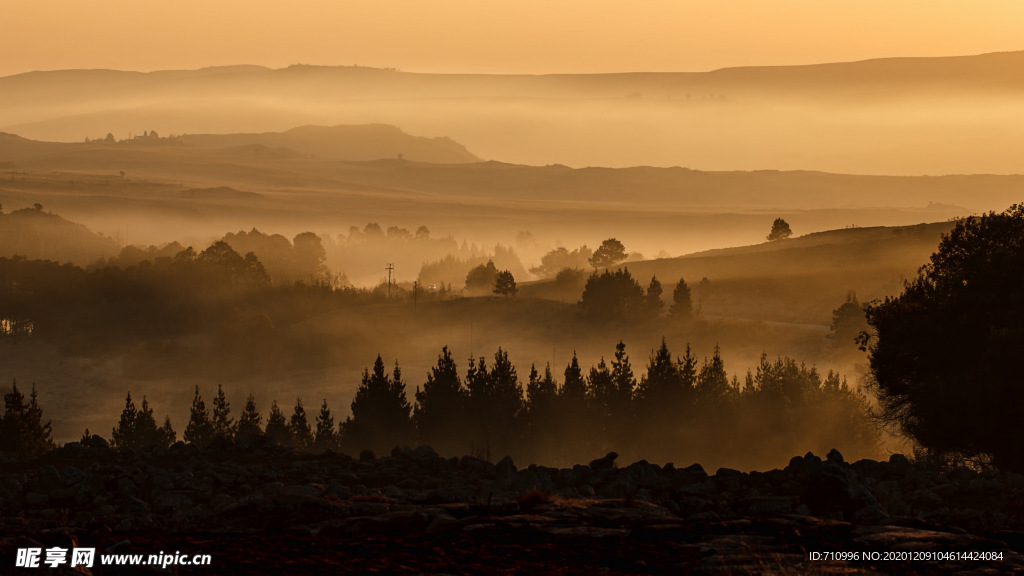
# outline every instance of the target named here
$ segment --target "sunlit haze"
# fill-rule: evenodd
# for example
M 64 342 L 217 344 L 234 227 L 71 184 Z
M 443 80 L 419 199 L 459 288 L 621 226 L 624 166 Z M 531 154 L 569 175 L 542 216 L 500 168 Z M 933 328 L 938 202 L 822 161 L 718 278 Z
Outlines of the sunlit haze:
M 654 573 L 707 573 L 680 559 L 710 556 L 692 536 L 726 532 L 732 517 L 786 515 L 771 531 L 797 535 L 786 559 L 816 548 L 807 526 L 879 538 L 881 528 L 937 533 L 970 469 L 953 467 L 941 484 L 905 470 L 907 459 L 851 467 L 932 439 L 951 459 L 918 461 L 983 467 L 1008 461 L 1024 472 L 1017 394 L 975 407 L 973 387 L 1019 391 L 1020 306 L 1024 209 L 1018 209 L 989 243 L 971 217 L 1005 210 L 1024 198 L 1024 2 L 1014 0 L 703 0 L 379 0 L 0 0 L 0 395 L 0 545 L 58 546 L 71 530 L 85 544 L 120 549 L 141 530 L 253 535 L 252 529 L 327 542 L 323 553 L 345 560 L 352 538 L 410 531 L 424 542 L 461 531 L 505 544 L 528 533 L 492 537 L 498 522 L 534 522 L 555 507 L 603 507 L 585 531 L 556 520 L 537 542 L 637 542 L 659 550 L 653 535 L 692 547 Z M 972 547 L 1024 531 L 1017 492 L 970 500 L 1001 512 L 963 512 L 985 530 Z M 915 428 L 936 402 L 975 414 L 960 430 L 1010 431 L 994 448 Z M 563 559 L 531 568 L 402 565 L 401 572 L 591 574 Z M 719 572 L 818 573 L 813 567 L 779 570 L 757 559 Z M 979 271 L 926 284 L 927 262 Z M 989 307 L 961 333 L 941 336 L 974 312 L 956 307 L 975 298 Z M 734 557 L 770 532 L 753 527 L 726 547 Z M 976 238 L 993 252 L 961 259 L 961 243 Z M 951 535 L 940 543 L 913 540 L 923 550 L 966 549 Z M 920 412 L 901 403 L 905 387 L 929 402 Z M 217 573 L 249 573 L 229 557 L 217 557 Z M 622 558 L 613 573 L 661 565 Z M 927 338 L 901 353 L 899 338 L 925 331 Z M 363 552 L 368 573 L 395 573 Z M 961 375 L 969 388 L 950 393 L 947 373 Z M 923 358 L 942 360 L 918 383 Z M 994 481 L 988 474 L 970 488 L 988 494 Z M 942 303 L 898 303 L 935 293 Z
M 723 67 L 846 61 L 895 56 L 942 56 L 1023 49 L 1024 4 L 1009 0 L 953 1 L 906 1 L 734 0 L 730 2 L 577 0 L 558 1 L 392 0 L 381 2 L 211 0 L 153 1 L 121 0 L 24 2 L 3 0 L 4 31 L 0 38 L 0 76 L 35 70 L 102 68 L 128 70 L 189 69 L 217 65 L 248 64 L 281 67 L 296 63 L 388 67 L 419 72 L 530 73 L 584 73 L 626 71 L 704 71 Z

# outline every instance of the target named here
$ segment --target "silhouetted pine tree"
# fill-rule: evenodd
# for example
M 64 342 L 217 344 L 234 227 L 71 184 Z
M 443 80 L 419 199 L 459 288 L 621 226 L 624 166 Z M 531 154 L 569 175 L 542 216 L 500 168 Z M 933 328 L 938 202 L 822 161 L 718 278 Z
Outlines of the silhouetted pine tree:
M 416 402 L 413 415 L 420 442 L 431 446 L 440 454 L 464 455 L 472 442 L 467 437 L 467 422 L 469 418 L 467 407 L 469 395 L 458 374 L 457 366 L 446 345 L 439 356 L 437 365 L 432 368 L 421 391 L 418 386 L 415 395 Z
M 568 405 L 584 405 L 586 401 L 587 391 L 587 385 L 577 358 L 575 350 L 573 356 L 564 373 L 564 378 L 560 393 Z
M 111 443 L 116 449 L 137 448 L 135 428 L 137 420 L 137 409 L 132 399 L 129 391 L 126 396 L 125 407 L 120 416 L 118 426 L 112 429 L 111 438 Z
M 527 386 L 527 399 L 525 405 L 524 434 L 528 447 L 534 450 L 534 460 L 538 460 L 557 446 L 561 431 L 558 422 L 565 415 L 560 413 L 560 399 L 558 393 L 558 386 L 554 379 L 551 371 L 550 364 L 545 366 L 544 377 L 540 376 L 534 364 L 532 365 Z
M 53 448 L 51 424 L 48 420 L 44 425 L 42 419 L 42 412 L 37 400 L 37 393 L 34 384 L 28 404 L 14 382 L 10 393 L 4 395 L 5 411 L 0 423 L 0 450 L 22 454 L 40 454 Z
M 291 432 L 288 424 L 275 399 L 272 403 L 271 410 L 267 422 L 264 435 L 284 445 L 291 445 L 292 439 Z
M 212 419 L 213 433 L 215 437 L 226 439 L 231 439 L 235 437 L 236 427 L 233 420 L 230 416 L 230 406 L 223 391 L 222 386 L 218 384 L 218 393 L 214 400 L 213 421 Z
M 531 414 L 545 414 L 545 416 L 554 409 L 554 404 L 558 394 L 557 385 L 553 378 L 549 363 L 545 369 L 544 377 L 542 379 L 536 369 L 535 365 L 531 365 L 531 371 L 527 387 L 527 394 L 526 409 Z
M 163 445 L 170 446 L 177 442 L 177 435 L 171 424 L 169 416 L 165 416 L 165 421 L 160 430 L 162 437 Z
M 335 429 L 335 422 L 325 398 L 316 420 L 316 428 L 314 440 L 314 446 L 318 451 L 333 450 L 338 449 L 338 435 Z
M 725 399 L 730 393 L 729 379 L 724 367 L 724 363 L 720 353 L 720 348 L 716 345 L 712 359 L 709 361 L 705 359 L 696 380 L 696 393 L 697 401 L 701 403 L 718 402 Z M 766 356 L 762 355 L 762 366 L 766 361 Z
M 612 363 L 612 377 L 614 384 L 615 402 L 612 412 L 620 417 L 627 417 L 631 412 L 631 405 L 637 383 L 631 367 L 629 358 L 625 351 L 625 344 L 620 341 L 616 346 L 615 359 Z
M 386 375 L 382 358 L 378 355 L 374 364 L 373 373 L 364 370 L 364 375 L 351 406 L 351 415 L 342 425 L 342 446 L 346 451 L 357 452 L 364 449 L 369 449 L 379 453 L 385 453 L 396 446 L 408 444 L 412 438 L 413 431 L 411 414 L 412 410 L 405 393 L 405 385 L 401 378 L 400 369 L 396 361 L 393 380 Z
M 610 416 L 615 398 L 614 380 L 603 356 L 602 356 L 596 366 L 590 369 L 587 381 L 588 400 L 599 418 L 606 419 Z
M 253 395 L 248 396 L 242 413 L 239 419 L 236 431 L 236 438 L 240 440 L 262 436 L 262 417 L 257 409 Z
M 671 316 L 682 319 L 690 318 L 693 314 L 693 307 L 691 293 L 690 289 L 684 279 L 680 278 L 673 292 L 673 303 L 670 308 L 669 313 Z
M 515 368 L 509 360 L 507 353 L 499 347 L 495 355 L 494 367 L 488 372 L 482 357 L 477 368 L 471 363 L 467 379 L 470 396 L 470 404 L 476 419 L 477 436 L 485 449 L 495 456 L 507 454 L 519 436 L 517 418 L 524 406 L 522 385 L 519 383 Z
M 289 424 L 289 428 L 294 446 L 299 449 L 307 449 L 312 446 L 313 439 L 312 430 L 303 407 L 301 397 L 298 397 Z
M 663 288 L 661 282 L 653 275 L 644 297 L 644 302 L 647 313 L 651 316 L 656 317 L 660 315 L 663 307 L 662 297 L 663 293 Z
M 564 372 L 564 378 L 558 393 L 559 417 L 553 424 L 558 432 L 557 437 L 564 439 L 553 451 L 558 465 L 567 465 L 576 463 L 592 454 L 591 446 L 593 442 L 592 423 L 588 406 L 587 385 L 575 351 Z
M 138 447 L 148 447 L 153 446 L 165 448 L 171 444 L 165 442 L 165 435 L 157 425 L 154 417 L 152 408 L 149 406 L 147 398 L 144 395 L 140 410 L 136 413 L 135 431 L 135 435 Z
M 650 358 L 646 375 L 642 378 L 638 391 L 637 398 L 640 410 L 645 416 L 652 417 L 666 416 L 670 414 L 680 416 L 688 412 L 694 393 L 694 377 L 695 363 L 688 345 L 686 355 L 683 359 L 674 361 L 663 337 L 661 346 Z
M 209 413 L 201 397 L 198 385 L 195 388 L 195 393 L 190 414 L 190 419 L 185 430 L 183 437 L 185 442 L 202 447 L 206 446 L 212 441 L 214 434 L 214 429 Z

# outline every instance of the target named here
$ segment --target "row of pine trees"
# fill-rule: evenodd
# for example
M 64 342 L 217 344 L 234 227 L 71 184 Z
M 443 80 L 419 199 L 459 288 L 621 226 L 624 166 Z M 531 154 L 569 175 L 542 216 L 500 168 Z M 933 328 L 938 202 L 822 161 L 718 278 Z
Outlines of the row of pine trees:
M 541 372 L 532 365 L 524 387 L 506 351 L 499 348 L 490 364 L 485 357 L 470 360 L 464 376 L 446 346 L 421 387 L 417 386 L 411 404 L 398 362 L 389 374 L 380 355 L 364 374 L 351 405 L 351 415 L 337 425 L 325 400 L 312 424 L 299 397 L 289 418 L 274 401 L 265 422 L 250 394 L 236 422 L 223 389 L 219 387 L 211 412 L 196 388 L 184 441 L 198 446 L 264 436 L 300 450 L 386 453 L 398 445 L 428 444 L 447 455 L 471 454 L 494 459 L 507 454 L 533 461 L 567 464 L 610 450 L 654 460 L 714 458 L 733 453 L 738 459 L 752 451 L 781 457 L 808 450 L 807 440 L 817 438 L 824 448 L 841 447 L 851 452 L 868 454 L 877 448 L 878 437 L 865 398 L 832 371 L 823 378 L 816 370 L 784 357 L 771 362 L 766 358 L 742 381 L 736 376 L 729 377 L 719 350 L 699 363 L 688 345 L 683 356 L 674 359 L 664 341 L 650 356 L 644 375 L 637 380 L 624 344 L 619 342 L 609 363 L 602 359 L 586 373 L 574 355 L 557 382 L 549 365 Z M 177 438 L 168 418 L 159 428 L 145 397 L 137 410 L 129 393 L 118 425 L 111 434 L 115 447 L 169 446 Z

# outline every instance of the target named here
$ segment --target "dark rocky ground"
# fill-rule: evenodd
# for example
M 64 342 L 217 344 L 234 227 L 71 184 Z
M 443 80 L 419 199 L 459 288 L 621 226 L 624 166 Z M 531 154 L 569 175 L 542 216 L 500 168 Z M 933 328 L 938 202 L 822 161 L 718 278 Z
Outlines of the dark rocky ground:
M 1024 479 L 1021 475 L 960 469 L 940 473 L 894 455 L 888 462 L 844 462 L 841 455 L 795 457 L 784 470 L 746 473 L 722 468 L 710 476 L 698 465 L 681 468 L 639 462 L 618 467 L 611 456 L 565 470 L 533 466 L 519 470 L 509 458 L 495 464 L 468 457 L 443 459 L 428 448 L 394 450 L 391 456 L 360 461 L 341 454 L 305 455 L 267 442 L 198 450 L 180 443 L 169 449 L 117 453 L 98 442 L 90 446 L 71 444 L 35 459 L 0 458 L 0 573 L 43 573 L 48 570 L 13 568 L 18 547 L 96 547 L 98 552 L 211 554 L 212 565 L 192 568 L 130 569 L 94 565 L 91 574 L 308 574 L 331 573 L 388 574 L 974 574 L 1024 573 Z M 853 561 L 811 561 L 812 552 L 856 554 Z M 913 559 L 913 553 L 958 553 L 956 559 Z M 880 559 L 909 552 L 912 559 Z M 1001 554 L 1001 559 L 985 559 L 985 553 Z

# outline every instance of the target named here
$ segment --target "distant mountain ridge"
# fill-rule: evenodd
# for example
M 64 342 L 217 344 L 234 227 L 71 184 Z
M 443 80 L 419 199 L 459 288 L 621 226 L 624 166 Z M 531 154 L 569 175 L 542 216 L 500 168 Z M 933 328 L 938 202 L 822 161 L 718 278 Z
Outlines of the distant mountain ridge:
M 412 136 L 393 126 L 378 124 L 371 125 L 303 126 L 282 132 L 223 134 L 186 134 L 176 138 L 185 145 L 209 148 L 225 148 L 259 145 L 273 149 L 280 148 L 296 151 L 319 159 L 332 160 L 365 161 L 399 157 L 415 161 L 448 164 L 475 162 L 481 161 L 460 144 L 446 137 L 431 138 Z
M 297 126 L 395 125 L 413 134 L 444 135 L 460 143 L 479 157 L 526 165 L 562 164 L 573 167 L 684 166 L 707 170 L 812 170 L 847 174 L 930 175 L 978 173 L 1024 174 L 1019 154 L 1024 125 L 1019 103 L 1024 95 L 1024 51 L 971 56 L 879 59 L 845 63 L 727 68 L 706 72 L 637 72 L 594 74 L 438 74 L 358 67 L 296 65 L 278 70 L 250 65 L 148 72 L 81 70 L 33 72 L 0 78 L 0 130 L 40 140 L 71 142 L 113 134 L 118 140 L 153 128 L 161 134 L 246 134 L 287 131 Z M 299 152 L 325 158 L 338 151 Z M 407 149 L 388 152 L 413 158 Z
M 282 132 L 224 134 L 186 134 L 169 138 L 142 138 L 116 143 L 112 146 L 139 146 L 162 144 L 173 144 L 208 150 L 222 149 L 230 153 L 284 157 L 307 157 L 321 160 L 364 161 L 401 158 L 412 161 L 443 164 L 457 164 L 481 161 L 462 145 L 446 137 L 429 138 L 409 135 L 397 127 L 380 124 L 371 125 L 303 126 Z M 0 131 L 0 160 L 19 160 L 44 154 L 51 154 L 91 147 L 108 145 L 100 142 L 82 144 L 36 141 Z
M 80 69 L 29 72 L 0 78 L 0 106 L 14 106 L 44 102 L 77 101 L 128 96 L 159 95 L 222 96 L 228 87 L 261 95 L 294 95 L 300 91 L 309 96 L 338 97 L 420 96 L 425 97 L 498 97 L 563 96 L 622 97 L 630 94 L 622 90 L 735 90 L 745 85 L 752 90 L 786 92 L 813 88 L 834 91 L 876 85 L 928 88 L 938 86 L 1024 90 L 1024 50 L 963 56 L 882 58 L 848 62 L 794 65 L 730 67 L 701 72 L 644 72 L 531 74 L 423 73 L 354 66 L 323 66 L 297 65 L 276 69 L 253 65 L 220 66 L 189 70 L 164 70 L 148 72 Z M 70 83 L 81 89 L 70 93 L 52 93 L 53 85 Z

